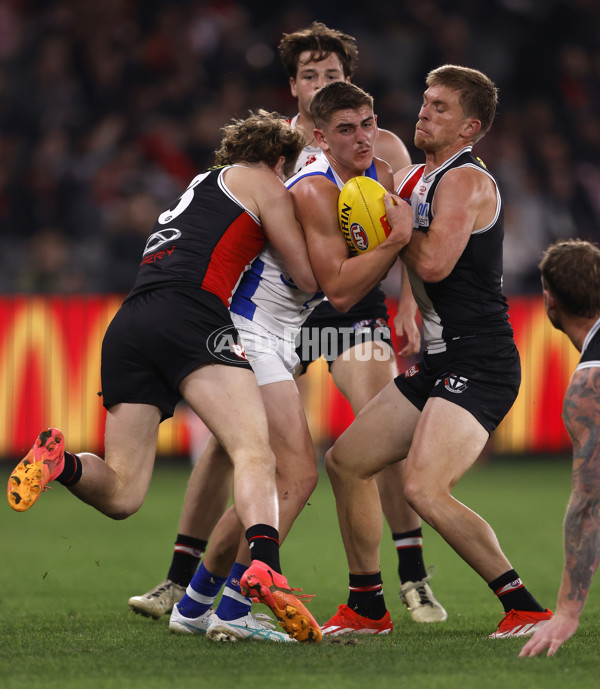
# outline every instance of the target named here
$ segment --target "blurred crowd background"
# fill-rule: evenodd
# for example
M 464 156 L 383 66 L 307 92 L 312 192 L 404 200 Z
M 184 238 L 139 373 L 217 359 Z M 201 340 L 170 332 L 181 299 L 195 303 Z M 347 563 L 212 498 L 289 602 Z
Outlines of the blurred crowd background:
M 291 116 L 297 111 L 276 49 L 282 34 L 302 28 L 317 20 L 356 36 L 360 55 L 353 81 L 373 94 L 380 125 L 397 133 L 407 144 L 416 163 L 423 158 L 411 143 L 427 70 L 447 62 L 483 69 L 500 87 L 500 106 L 494 127 L 475 150 L 499 180 L 505 204 L 505 287 L 508 294 L 539 292 L 537 264 L 541 252 L 554 238 L 576 236 L 600 242 L 600 2 L 596 0 L 400 0 L 369 3 L 306 1 L 297 4 L 227 0 L 99 0 L 0 0 L 0 293 L 125 293 L 131 288 L 145 241 L 157 215 L 179 195 L 194 175 L 211 165 L 223 124 L 261 106 Z

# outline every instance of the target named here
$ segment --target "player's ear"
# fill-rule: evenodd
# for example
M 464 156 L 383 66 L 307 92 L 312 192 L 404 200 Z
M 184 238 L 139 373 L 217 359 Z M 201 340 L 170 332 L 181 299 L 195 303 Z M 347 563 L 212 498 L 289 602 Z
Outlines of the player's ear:
M 481 128 L 481 121 L 477 119 L 471 119 L 467 121 L 463 130 L 463 134 L 464 138 L 468 139 L 472 139 L 477 133 Z
M 273 169 L 276 175 L 283 181 L 286 181 L 287 177 L 284 171 L 286 160 L 285 156 L 280 156 L 276 164 Z
M 542 277 L 543 301 L 547 315 L 556 310 L 557 304 L 556 299 L 552 293 L 544 282 Z
M 324 133 L 321 129 L 316 128 L 312 131 L 316 142 L 323 151 L 329 150 L 329 147 L 325 139 Z
M 290 88 L 292 96 L 296 98 L 297 96 L 296 81 L 294 77 L 290 77 L 289 80 Z

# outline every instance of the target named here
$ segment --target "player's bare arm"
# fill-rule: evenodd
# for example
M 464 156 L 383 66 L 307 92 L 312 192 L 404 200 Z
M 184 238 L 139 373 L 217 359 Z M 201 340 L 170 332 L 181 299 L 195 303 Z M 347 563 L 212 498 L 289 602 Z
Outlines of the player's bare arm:
M 498 201 L 495 185 L 487 175 L 473 168 L 460 168 L 449 172 L 444 176 L 435 193 L 432 211 L 434 216 L 427 233 L 415 232 L 410 242 L 400 255 L 410 269 L 415 271 L 425 282 L 438 282 L 448 276 L 463 252 L 472 232 L 485 227 L 491 223 L 495 215 Z
M 573 443 L 573 467 L 572 492 L 564 523 L 565 549 L 566 556 L 565 567 L 566 590 L 559 600 L 559 609 L 565 608 L 578 617 L 587 597 L 592 578 L 598 567 L 600 555 L 600 368 L 593 367 L 576 370 L 566 394 L 564 408 L 565 424 Z
M 339 229 L 337 206 L 339 192 L 336 186 L 322 176 L 316 176 L 294 186 L 291 190 L 297 217 L 305 233 L 310 260 L 318 282 L 332 304 L 337 310 L 345 312 L 380 282 L 396 259 L 400 250 L 410 238 L 412 222 L 398 223 L 397 227 L 383 243 L 370 252 L 359 256 L 350 257 L 348 248 Z
M 580 616 L 586 600 L 593 577 L 598 567 L 600 558 L 600 446 L 599 442 L 600 414 L 600 367 L 578 369 L 574 374 L 565 397 L 563 418 L 573 444 L 573 466 L 572 491 L 564 522 L 565 561 L 555 615 L 527 643 L 520 652 L 520 657 L 532 657 L 548 649 L 547 655 L 552 656 L 577 630 Z
M 266 167 L 247 170 L 240 167 L 228 170 L 227 182 L 232 191 L 242 202 L 259 217 L 267 239 L 280 254 L 296 286 L 303 291 L 311 293 L 319 290 L 308 256 L 304 234 L 294 214 L 293 204 L 289 193 L 282 181 L 278 178 L 276 172 Z
M 401 260 L 402 270 L 402 279 L 400 296 L 398 302 L 398 310 L 393 322 L 397 336 L 407 338 L 404 344 L 397 353 L 402 357 L 407 357 L 418 353 L 421 347 L 421 334 L 416 322 L 416 316 L 418 308 L 412 292 L 410 282 L 405 264 Z

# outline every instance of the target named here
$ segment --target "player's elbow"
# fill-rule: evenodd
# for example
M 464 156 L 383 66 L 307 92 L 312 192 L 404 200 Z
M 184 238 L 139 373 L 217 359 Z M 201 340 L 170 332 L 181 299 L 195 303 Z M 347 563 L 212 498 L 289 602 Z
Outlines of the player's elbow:
M 294 282 L 298 288 L 304 292 L 309 293 L 315 293 L 319 291 L 319 286 L 312 273 L 309 275 L 304 275 L 298 276 L 298 279 L 294 278 Z
M 449 272 L 444 265 L 433 263 L 424 263 L 417 267 L 416 271 L 419 276 L 424 282 L 431 283 L 439 282 L 448 276 Z
M 330 303 L 336 310 L 341 313 L 346 313 L 355 304 L 357 300 L 343 294 L 339 295 L 329 295 L 328 293 L 327 298 Z

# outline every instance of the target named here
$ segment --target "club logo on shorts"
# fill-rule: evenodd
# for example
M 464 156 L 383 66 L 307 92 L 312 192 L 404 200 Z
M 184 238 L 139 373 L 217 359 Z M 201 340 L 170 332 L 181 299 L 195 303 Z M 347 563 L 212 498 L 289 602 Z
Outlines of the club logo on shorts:
M 243 346 L 237 342 L 237 332 L 233 325 L 225 326 L 217 330 L 212 332 L 206 342 L 207 349 L 219 360 L 229 363 L 237 364 L 248 363 L 248 360 L 245 354 Z
M 409 368 L 404 371 L 402 375 L 404 378 L 408 378 L 416 376 L 419 373 L 420 369 L 418 364 L 415 364 Z
M 256 326 L 251 322 L 242 326 L 228 325 L 212 332 L 206 342 L 207 349 L 218 359 L 230 363 L 240 364 L 244 362 L 256 362 L 265 355 L 277 353 L 277 338 L 260 326 Z
M 468 385 L 468 379 L 464 377 L 451 374 L 448 374 L 440 378 L 436 382 L 436 386 L 440 383 L 444 384 L 445 389 L 452 393 L 462 393 L 467 389 Z

